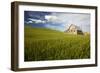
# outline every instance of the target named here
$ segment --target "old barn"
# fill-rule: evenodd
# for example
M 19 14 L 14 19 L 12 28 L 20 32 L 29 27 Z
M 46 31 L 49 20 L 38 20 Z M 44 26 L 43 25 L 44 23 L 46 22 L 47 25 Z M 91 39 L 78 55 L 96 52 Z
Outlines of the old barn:
M 65 32 L 69 33 L 70 34 L 74 34 L 79 35 L 77 34 L 82 35 L 83 35 L 83 31 L 80 29 L 81 28 L 73 24 L 71 24 L 67 30 Z

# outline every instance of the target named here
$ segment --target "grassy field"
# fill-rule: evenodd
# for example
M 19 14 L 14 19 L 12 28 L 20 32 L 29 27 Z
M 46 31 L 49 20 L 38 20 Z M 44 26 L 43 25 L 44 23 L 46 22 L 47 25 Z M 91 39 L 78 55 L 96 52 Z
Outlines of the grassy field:
M 53 30 L 45 28 L 39 28 L 25 27 L 25 32 L 24 30 L 25 34 L 24 36 L 25 38 L 25 42 L 24 40 L 25 48 L 24 46 L 25 50 L 24 53 L 25 55 L 24 60 L 27 61 L 36 61 L 51 60 L 57 60 L 72 59 L 83 59 L 90 58 L 90 36 L 88 35 L 70 35 L 66 33 L 57 31 L 55 30 Z

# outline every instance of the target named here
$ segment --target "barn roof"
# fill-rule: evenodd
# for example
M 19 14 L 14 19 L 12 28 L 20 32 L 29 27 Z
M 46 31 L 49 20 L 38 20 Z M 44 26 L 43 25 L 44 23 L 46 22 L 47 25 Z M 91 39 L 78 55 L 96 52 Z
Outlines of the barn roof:
M 80 27 L 73 24 L 71 24 L 69 28 L 72 26 L 76 26 L 74 27 L 78 30 L 81 30 Z

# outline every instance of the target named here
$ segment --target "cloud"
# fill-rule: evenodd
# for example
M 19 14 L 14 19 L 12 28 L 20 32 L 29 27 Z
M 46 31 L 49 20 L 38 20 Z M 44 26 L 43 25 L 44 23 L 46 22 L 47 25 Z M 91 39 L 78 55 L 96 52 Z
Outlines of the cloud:
M 36 19 L 35 19 L 29 18 L 30 21 L 28 22 L 39 23 L 44 23 L 47 22 L 42 20 Z
M 51 25 L 56 25 L 54 26 L 62 25 L 60 26 L 64 25 L 62 23 L 62 18 L 61 20 L 58 16 L 54 15 L 50 14 L 52 15 L 45 15 L 45 18 L 47 23 L 51 23 Z
M 29 22 L 25 22 L 28 24 L 33 23 L 32 21 L 27 21 Z
M 90 29 L 90 14 L 86 13 L 75 13 L 61 12 L 46 12 L 48 13 L 40 12 L 36 13 L 38 12 L 33 13 L 35 12 L 30 13 L 31 15 L 29 16 L 32 16 L 28 18 L 28 22 L 27 23 L 42 24 L 44 28 L 45 27 L 51 28 L 55 29 L 62 30 L 64 31 L 67 30 L 70 25 L 73 24 L 77 25 L 78 26 L 84 31 L 88 31 L 89 33 Z
M 45 15 L 45 19 L 50 22 L 53 22 L 58 19 L 57 16 L 49 15 Z
M 89 33 L 90 27 L 90 14 L 86 13 L 62 13 L 52 12 L 54 13 L 50 13 L 52 14 L 50 15 L 45 16 L 45 19 L 48 19 L 46 20 L 55 24 L 59 24 L 59 28 L 61 26 L 65 27 L 62 29 L 68 29 L 68 27 L 72 24 L 74 24 L 78 26 L 84 31 L 88 31 Z M 52 25 L 53 25 L 53 24 L 52 23 Z

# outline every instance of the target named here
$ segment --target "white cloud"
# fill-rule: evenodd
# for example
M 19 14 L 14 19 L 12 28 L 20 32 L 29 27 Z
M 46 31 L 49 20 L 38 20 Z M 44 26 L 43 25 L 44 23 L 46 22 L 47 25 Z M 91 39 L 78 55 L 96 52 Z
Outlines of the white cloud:
M 36 23 L 45 23 L 45 21 L 39 20 L 35 20 Z
M 47 15 L 46 14 L 45 19 L 50 20 L 56 20 L 57 18 L 57 16 L 49 15 Z
M 45 18 L 47 21 L 48 22 L 56 22 L 58 19 L 58 17 L 53 15 L 46 15 Z
M 31 21 L 26 22 L 27 24 L 32 23 L 34 22 Z
M 30 21 L 37 23 L 45 23 L 45 21 L 37 19 L 35 19 L 29 18 Z
M 72 24 L 74 24 L 80 27 L 83 31 L 87 31 L 88 30 L 89 32 L 90 26 L 90 14 L 74 13 L 52 13 L 51 15 L 45 16 L 45 20 L 46 18 L 47 20 L 52 22 L 53 23 L 62 23 L 60 24 L 66 28 L 63 29 L 67 28 L 66 29 Z

